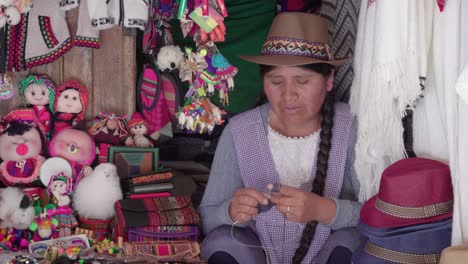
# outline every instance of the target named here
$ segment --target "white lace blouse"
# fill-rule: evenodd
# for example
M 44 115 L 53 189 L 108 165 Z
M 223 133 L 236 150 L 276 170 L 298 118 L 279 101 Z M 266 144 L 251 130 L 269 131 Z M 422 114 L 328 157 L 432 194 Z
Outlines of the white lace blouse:
M 320 129 L 310 135 L 303 137 L 287 137 L 277 132 L 268 125 L 268 139 L 275 166 L 279 176 L 281 184 L 297 188 L 304 183 L 311 180 L 311 173 L 312 167 L 316 159 L 316 151 L 320 130 Z

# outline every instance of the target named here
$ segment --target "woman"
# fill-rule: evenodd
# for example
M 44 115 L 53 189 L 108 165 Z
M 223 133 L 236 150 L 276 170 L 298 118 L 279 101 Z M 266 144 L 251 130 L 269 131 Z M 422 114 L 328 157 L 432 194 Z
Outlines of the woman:
M 353 227 L 357 224 L 361 204 L 355 201 L 355 195 L 359 190 L 359 185 L 353 169 L 356 122 L 347 105 L 342 103 L 334 103 L 331 91 L 333 86 L 334 66 L 344 63 L 347 59 L 333 59 L 330 53 L 326 23 L 318 16 L 302 13 L 281 13 L 275 18 L 260 56 L 244 56 L 243 59 L 260 64 L 264 82 L 264 91 L 269 103 L 234 117 L 226 127 L 218 145 L 207 188 L 199 209 L 202 218 L 203 230 L 207 235 L 202 245 L 202 256 L 211 263 L 349 263 L 352 251 L 360 244 L 360 237 Z M 278 192 L 270 195 L 272 184 L 280 184 Z

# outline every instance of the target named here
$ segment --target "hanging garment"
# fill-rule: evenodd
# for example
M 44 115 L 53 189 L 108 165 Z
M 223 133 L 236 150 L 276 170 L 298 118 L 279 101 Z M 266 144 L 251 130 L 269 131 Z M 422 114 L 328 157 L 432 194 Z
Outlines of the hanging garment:
M 57 59 L 70 49 L 75 45 L 80 46 L 99 47 L 99 32 L 91 29 L 91 23 L 85 9 L 81 8 L 78 23 L 78 29 L 76 37 L 72 39 L 68 28 L 65 14 L 65 10 L 69 7 L 57 1 L 43 0 L 34 0 L 34 6 L 30 12 L 21 15 L 21 21 L 17 26 L 7 26 L 7 71 L 22 71 L 37 66 L 50 63 Z
M 329 31 L 331 34 L 331 39 L 332 53 L 334 58 L 352 57 L 354 54 L 354 50 L 357 32 L 359 9 L 361 0 L 322 0 L 321 11 L 321 16 L 325 18 L 327 22 Z M 334 77 L 334 86 L 333 88 L 336 100 L 337 99 L 344 102 L 348 102 L 353 78 L 354 74 L 352 64 L 352 60 L 337 68 Z
M 148 0 L 109 0 L 105 1 L 88 1 L 88 8 L 91 19 L 92 25 L 96 30 L 103 30 L 118 25 L 122 25 L 128 28 L 137 28 L 141 30 L 144 30 L 148 21 L 148 15 L 149 5 Z
M 421 94 L 419 82 L 417 43 L 417 1 L 389 0 L 378 0 L 361 1 L 361 7 L 359 16 L 358 33 L 356 42 L 354 62 L 355 77 L 352 85 L 350 102 L 353 112 L 357 114 L 359 125 L 355 167 L 361 186 L 359 201 L 365 201 L 377 192 L 382 171 L 390 164 L 406 156 L 403 139 L 403 128 L 401 118 L 405 115 L 406 109 L 412 108 L 414 102 Z

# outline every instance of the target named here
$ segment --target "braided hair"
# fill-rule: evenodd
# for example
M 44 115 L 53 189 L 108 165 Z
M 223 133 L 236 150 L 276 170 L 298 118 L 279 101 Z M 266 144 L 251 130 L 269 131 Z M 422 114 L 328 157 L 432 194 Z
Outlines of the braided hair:
M 314 179 L 312 192 L 321 196 L 324 190 L 325 182 L 327 175 L 329 155 L 331 147 L 331 145 L 334 112 L 334 99 L 333 95 L 330 91 L 326 97 L 321 109 L 322 116 L 319 148 L 317 157 L 316 172 L 315 179 Z M 318 223 L 317 221 L 312 221 L 307 223 L 305 228 L 303 231 L 299 246 L 296 250 L 292 260 L 292 264 L 300 264 L 306 255 L 309 249 L 315 234 Z M 299 66 L 319 73 L 328 78 L 334 68 L 334 66 L 328 64 L 321 63 L 317 64 L 312 64 Z M 268 72 L 273 69 L 273 66 L 260 65 L 260 72 L 263 76 Z

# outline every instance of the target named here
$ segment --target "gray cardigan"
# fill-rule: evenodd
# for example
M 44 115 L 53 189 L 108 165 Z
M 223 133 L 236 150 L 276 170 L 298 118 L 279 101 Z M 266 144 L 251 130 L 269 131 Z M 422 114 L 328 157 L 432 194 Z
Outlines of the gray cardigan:
M 208 183 L 201 203 L 198 209 L 202 219 L 203 233 L 207 233 L 213 229 L 221 225 L 232 225 L 233 222 L 229 215 L 229 207 L 230 201 L 234 194 L 238 189 L 243 188 L 243 184 L 240 173 L 236 155 L 234 148 L 230 125 L 229 123 L 225 128 L 219 141 L 211 169 Z M 359 218 L 359 215 L 362 204 L 356 201 L 356 195 L 359 191 L 359 183 L 353 166 L 355 158 L 355 152 L 354 152 L 357 136 L 357 120 L 354 119 L 349 143 L 345 173 L 343 180 L 343 185 L 339 199 L 334 199 L 336 203 L 337 209 L 335 217 L 332 222 L 327 226 L 333 230 L 356 226 Z M 270 107 L 268 103 L 260 107 L 263 119 L 264 126 L 267 132 L 269 111 Z M 237 226 L 248 226 L 248 221 L 247 223 Z

